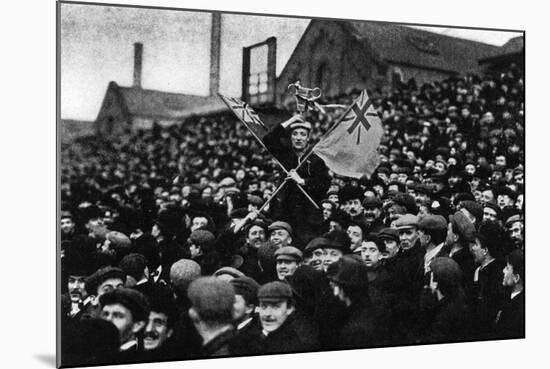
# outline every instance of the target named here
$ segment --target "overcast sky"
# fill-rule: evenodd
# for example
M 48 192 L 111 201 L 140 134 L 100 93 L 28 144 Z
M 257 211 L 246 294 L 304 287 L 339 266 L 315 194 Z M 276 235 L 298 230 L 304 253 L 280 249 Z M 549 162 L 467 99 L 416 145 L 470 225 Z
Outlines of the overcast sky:
M 133 76 L 133 42 L 142 42 L 144 46 L 143 59 L 142 86 L 148 89 L 202 95 L 208 94 L 211 13 L 154 9 L 124 8 L 70 4 L 61 4 L 61 117 L 69 119 L 95 120 L 109 82 L 114 81 L 123 86 L 131 86 Z M 282 70 L 308 24 L 308 19 L 225 14 L 222 18 L 220 93 L 240 97 L 241 81 L 242 47 L 262 41 L 271 36 L 277 37 L 277 75 Z M 489 31 L 449 28 L 423 28 L 429 30 L 480 41 L 500 46 L 518 33 Z

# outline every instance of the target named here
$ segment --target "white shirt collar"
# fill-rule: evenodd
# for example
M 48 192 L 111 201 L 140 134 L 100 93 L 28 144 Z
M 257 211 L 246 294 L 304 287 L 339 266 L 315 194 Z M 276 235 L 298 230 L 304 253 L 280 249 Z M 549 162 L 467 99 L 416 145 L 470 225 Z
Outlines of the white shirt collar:
M 426 252 L 424 259 L 424 266 L 425 272 L 429 272 L 429 266 L 431 262 L 444 246 L 444 243 L 440 243 L 439 245 L 430 250 Z
M 237 329 L 240 330 L 245 327 L 248 323 L 252 321 L 253 317 L 251 317 L 238 324 Z

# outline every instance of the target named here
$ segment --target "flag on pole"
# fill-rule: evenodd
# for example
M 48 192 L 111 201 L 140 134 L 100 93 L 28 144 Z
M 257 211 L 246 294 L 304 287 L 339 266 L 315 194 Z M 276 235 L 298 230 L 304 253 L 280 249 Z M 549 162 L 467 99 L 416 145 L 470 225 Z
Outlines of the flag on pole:
M 359 178 L 366 174 L 371 175 L 379 164 L 379 156 L 377 151 L 383 132 L 381 121 L 371 102 L 365 89 L 347 111 L 339 123 L 325 134 L 312 150 L 322 159 L 330 170 L 339 175 L 350 177 Z
M 237 98 L 232 97 L 228 97 L 218 93 L 220 97 L 224 102 L 232 111 L 236 116 L 251 132 L 259 141 L 268 133 L 268 129 L 265 125 L 260 119 L 257 113 L 245 102 Z

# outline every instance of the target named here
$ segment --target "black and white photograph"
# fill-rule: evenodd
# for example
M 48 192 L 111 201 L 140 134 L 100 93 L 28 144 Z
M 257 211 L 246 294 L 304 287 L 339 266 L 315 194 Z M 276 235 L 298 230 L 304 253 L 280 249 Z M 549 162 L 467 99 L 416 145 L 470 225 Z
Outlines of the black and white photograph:
M 523 28 L 454 26 L 369 19 L 369 12 L 358 12 L 353 19 L 250 12 L 187 8 L 184 0 L 179 7 L 146 6 L 57 1 L 58 92 L 57 153 L 57 366 L 68 367 L 164 362 L 219 358 L 259 356 L 367 349 L 364 355 L 383 348 L 388 356 L 402 347 L 509 340 L 524 341 L 526 336 L 525 189 L 526 178 L 525 33 Z

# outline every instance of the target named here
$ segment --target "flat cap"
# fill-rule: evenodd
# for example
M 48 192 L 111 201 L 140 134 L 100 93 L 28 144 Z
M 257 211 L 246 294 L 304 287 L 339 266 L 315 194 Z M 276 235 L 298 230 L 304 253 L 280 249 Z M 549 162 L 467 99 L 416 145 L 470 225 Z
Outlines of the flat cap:
M 106 239 L 110 241 L 110 247 L 116 251 L 118 251 L 129 250 L 131 246 L 131 242 L 130 238 L 123 233 L 121 232 L 115 231 L 111 231 L 106 234 Z
M 499 206 L 496 204 L 491 202 L 487 202 L 484 204 L 484 208 L 489 208 L 495 211 L 498 220 L 499 217 L 500 219 L 501 214 L 501 210 Z
M 247 303 L 252 304 L 257 304 L 257 298 L 258 290 L 260 286 L 254 279 L 244 275 L 233 279 L 229 282 L 233 285 L 236 295 L 241 295 Z
M 173 285 L 181 291 L 185 290 L 190 283 L 201 275 L 201 268 L 199 264 L 192 260 L 188 259 L 181 259 L 171 265 L 170 272 L 170 280 Z
M 396 229 L 404 229 L 409 228 L 418 227 L 419 223 L 419 219 L 418 216 L 411 214 L 404 214 L 395 221 L 394 224 Z
M 452 286 L 458 286 L 462 281 L 462 272 L 459 265 L 452 259 L 448 257 L 435 257 L 430 264 L 430 269 L 434 276 L 434 280 L 440 283 Z
M 384 228 L 377 234 L 379 238 L 384 239 L 388 239 L 393 240 L 397 242 L 399 242 L 399 234 L 397 230 L 398 229 L 390 228 Z
M 335 265 L 335 266 L 329 276 L 330 280 L 338 284 L 348 286 L 364 286 L 368 284 L 368 268 L 364 263 L 350 256 L 344 256 L 330 266 Z
M 449 217 L 453 228 L 453 231 L 462 239 L 469 242 L 473 242 L 475 239 L 475 228 L 474 224 L 470 221 L 466 215 L 459 211 L 458 211 Z
M 88 277 L 86 278 L 85 287 L 89 295 L 97 295 L 97 289 L 102 283 L 108 279 L 117 278 L 121 279 L 124 282 L 126 279 L 126 273 L 121 269 L 116 267 L 109 266 L 101 268 Z
M 262 285 L 258 290 L 258 300 L 275 300 L 290 299 L 293 297 L 291 287 L 287 284 L 279 281 L 275 281 Z
M 134 289 L 121 287 L 110 291 L 100 296 L 99 300 L 101 307 L 112 304 L 121 304 L 131 311 L 133 316 L 134 321 L 144 321 L 148 319 L 150 307 L 147 297 L 140 292 Z
M 245 274 L 237 269 L 229 266 L 225 266 L 215 271 L 213 275 L 217 277 L 224 274 L 232 276 L 234 278 L 243 277 Z
M 439 215 L 427 215 L 419 219 L 418 228 L 422 230 L 433 231 L 442 231 L 447 229 L 447 221 L 443 216 Z
M 268 231 L 271 232 L 275 230 L 281 229 L 286 230 L 291 236 L 293 233 L 293 231 L 291 226 L 287 222 L 281 221 L 275 221 L 268 226 Z
M 289 127 L 290 130 L 293 130 L 297 128 L 303 128 L 308 130 L 311 131 L 312 127 L 311 123 L 306 121 L 298 121 L 291 123 Z
M 514 215 L 510 217 L 506 220 L 505 225 L 506 227 L 510 227 L 513 223 L 518 222 L 523 222 L 521 215 L 517 214 Z
M 192 282 L 189 286 L 187 294 L 189 299 L 201 318 L 206 321 L 231 321 L 232 317 L 233 307 L 235 300 L 235 292 L 233 286 L 228 282 L 215 277 L 200 277 Z
M 481 221 L 483 217 L 483 207 L 478 203 L 474 201 L 468 200 L 464 201 L 461 201 L 459 204 L 475 217 L 477 222 Z
M 300 262 L 302 259 L 303 255 L 301 251 L 297 248 L 292 246 L 284 246 L 277 250 L 274 255 L 276 260 L 287 260 Z
M 194 231 L 193 231 L 189 237 L 189 239 L 192 243 L 197 245 L 200 246 L 206 246 L 206 247 L 210 246 L 214 243 L 215 239 L 215 237 L 212 232 L 203 229 L 199 229 Z

